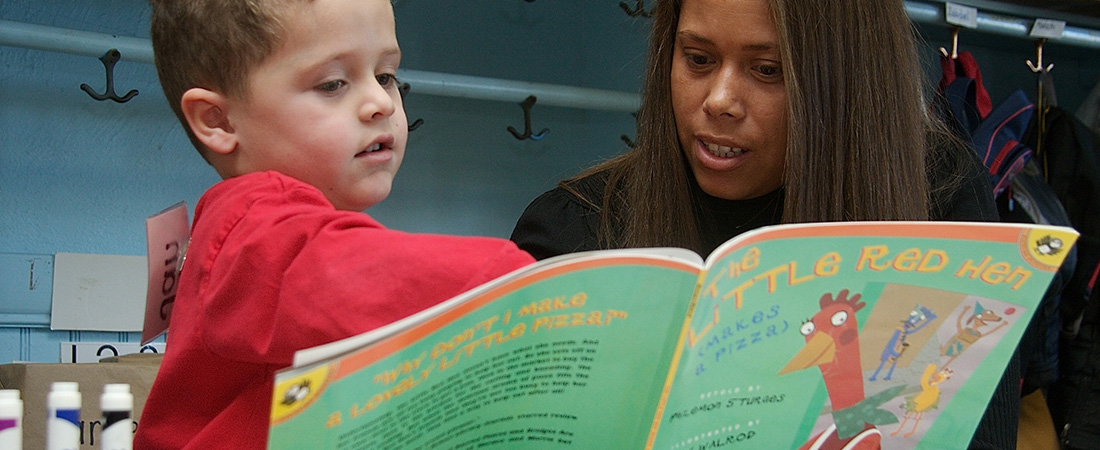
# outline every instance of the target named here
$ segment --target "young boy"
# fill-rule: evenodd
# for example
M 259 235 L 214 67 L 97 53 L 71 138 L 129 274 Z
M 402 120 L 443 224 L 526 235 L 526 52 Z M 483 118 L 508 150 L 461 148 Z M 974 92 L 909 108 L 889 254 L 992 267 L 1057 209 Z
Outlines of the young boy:
M 224 180 L 205 193 L 196 206 L 191 242 L 180 279 L 164 361 L 140 418 L 134 448 L 165 449 L 265 448 L 275 371 L 290 365 L 294 351 L 343 338 L 392 322 L 531 262 L 532 258 L 504 239 L 412 234 L 389 230 L 361 212 L 386 198 L 406 147 L 407 123 L 395 78 L 400 58 L 390 0 L 154 0 L 151 32 L 158 72 L 165 94 L 198 150 Z

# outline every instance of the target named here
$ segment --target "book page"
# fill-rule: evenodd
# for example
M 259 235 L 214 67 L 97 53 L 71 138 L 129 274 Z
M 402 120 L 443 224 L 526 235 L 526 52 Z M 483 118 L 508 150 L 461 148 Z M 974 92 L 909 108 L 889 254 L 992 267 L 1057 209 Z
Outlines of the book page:
M 498 284 L 447 309 L 421 318 L 407 330 L 335 359 L 280 372 L 276 377 L 269 448 L 378 449 L 571 448 L 638 448 L 642 447 L 668 371 L 669 362 L 699 277 L 697 265 L 669 255 L 641 257 L 638 252 L 609 252 L 564 260 Z
M 424 310 L 398 321 L 374 330 L 327 344 L 300 350 L 294 354 L 293 367 L 309 365 L 356 350 L 392 335 L 397 334 L 470 300 L 516 279 L 529 276 L 532 270 L 545 270 L 549 267 L 592 256 L 596 252 L 579 252 L 570 254 L 560 255 L 514 271 L 456 297 Z M 679 248 L 650 248 L 646 249 L 619 249 L 599 252 L 601 257 L 638 255 L 649 258 L 662 258 L 683 263 L 695 267 L 700 267 L 704 264 L 702 257 L 691 251 Z
M 795 449 L 813 443 L 875 441 L 890 449 L 952 449 L 969 440 L 1036 306 L 1077 235 L 1072 229 L 1052 227 L 1025 228 L 1007 224 L 898 223 L 885 225 L 850 223 L 767 228 L 745 236 L 740 243 L 719 249 L 703 284 L 667 403 L 659 410 L 651 449 L 705 449 L 737 444 L 736 448 Z

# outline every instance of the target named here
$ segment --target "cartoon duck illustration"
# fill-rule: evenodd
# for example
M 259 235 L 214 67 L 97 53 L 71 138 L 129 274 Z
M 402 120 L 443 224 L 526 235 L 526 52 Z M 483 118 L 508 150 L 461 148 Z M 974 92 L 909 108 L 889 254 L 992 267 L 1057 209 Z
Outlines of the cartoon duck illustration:
M 906 412 L 902 421 L 896 430 L 892 432 L 890 436 L 896 436 L 910 419 L 914 419 L 913 428 L 902 436 L 907 437 L 913 435 L 925 412 L 931 409 L 937 409 L 940 397 L 940 390 L 939 385 L 951 377 L 953 370 L 944 368 L 937 371 L 937 364 L 928 364 L 921 377 L 921 392 L 906 397 L 904 402 L 901 406 Z
M 942 356 L 950 357 L 943 365 L 944 369 L 967 349 L 981 338 L 994 332 L 1009 324 L 992 310 L 985 309 L 980 303 L 975 302 L 973 312 L 966 320 L 966 325 L 963 324 L 963 317 L 967 316 L 967 312 L 970 308 L 969 304 L 965 306 L 957 318 L 957 332 L 940 349 Z M 988 331 L 982 331 L 989 323 L 1001 322 Z
M 887 343 L 882 353 L 879 366 L 868 380 L 874 382 L 885 365 L 890 362 L 890 368 L 882 380 L 890 380 L 899 360 L 909 344 L 907 340 L 908 336 L 920 330 L 937 318 L 936 314 L 931 310 L 920 305 L 915 305 L 907 318 L 894 331 L 890 339 Z
M 816 366 L 820 369 L 830 399 L 834 424 L 812 437 L 799 448 L 807 450 L 828 449 L 880 449 L 882 436 L 876 426 L 899 422 L 895 415 L 878 407 L 896 396 L 904 389 L 904 385 L 892 387 L 870 397 L 865 397 L 862 369 L 860 359 L 858 325 L 855 314 L 865 306 L 858 293 L 849 297 L 849 290 L 840 290 L 835 299 L 831 293 L 824 294 L 820 300 L 821 309 L 812 318 L 801 325 L 800 332 L 804 335 L 806 344 L 787 364 L 778 374 L 783 374 Z

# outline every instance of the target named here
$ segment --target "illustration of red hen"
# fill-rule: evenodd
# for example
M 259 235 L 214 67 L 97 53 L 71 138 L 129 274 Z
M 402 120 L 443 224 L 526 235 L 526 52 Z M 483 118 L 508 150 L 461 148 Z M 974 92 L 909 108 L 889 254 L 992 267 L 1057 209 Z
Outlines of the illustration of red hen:
M 857 293 L 850 297 L 847 289 L 840 291 L 834 299 L 831 293 L 825 293 L 820 300 L 821 310 L 800 326 L 800 332 L 805 336 L 806 344 L 787 364 L 778 374 L 783 374 L 816 366 L 820 369 L 830 399 L 834 423 L 807 441 L 800 449 L 810 450 L 843 449 L 881 449 L 882 435 L 876 426 L 898 422 L 897 416 L 878 407 L 893 398 L 904 389 L 904 385 L 896 386 L 869 397 L 865 397 L 859 346 L 859 329 L 855 314 L 867 304 L 860 301 L 861 295 Z

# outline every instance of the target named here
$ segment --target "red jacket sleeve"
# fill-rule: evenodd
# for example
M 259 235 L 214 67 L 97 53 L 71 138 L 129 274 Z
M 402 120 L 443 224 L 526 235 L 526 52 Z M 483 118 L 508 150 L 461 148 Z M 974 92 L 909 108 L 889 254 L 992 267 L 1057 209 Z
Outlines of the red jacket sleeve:
M 209 351 L 230 359 L 252 362 L 289 364 L 296 350 L 326 343 L 377 328 L 431 306 L 534 261 L 507 239 L 406 233 L 385 228 L 366 214 L 334 210 L 318 191 L 303 184 L 287 183 L 280 191 L 250 198 L 239 208 L 229 208 L 239 219 L 225 221 L 224 241 L 207 263 L 206 280 L 202 283 L 201 332 Z

